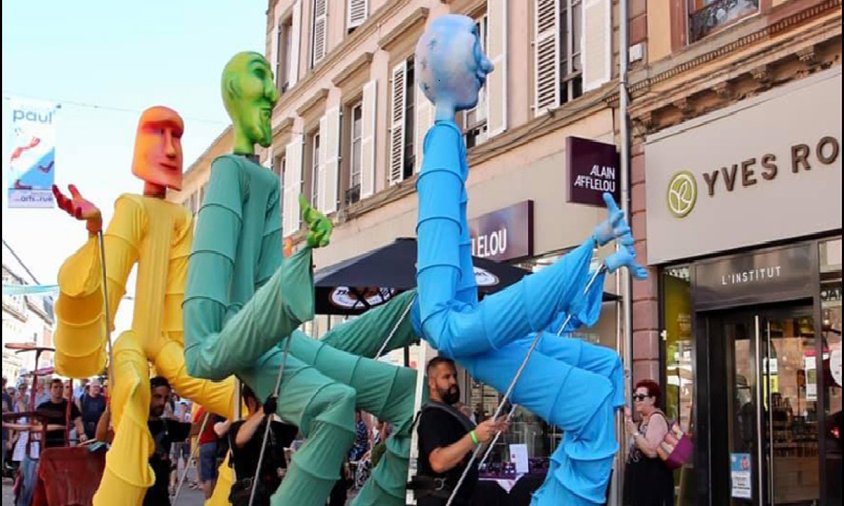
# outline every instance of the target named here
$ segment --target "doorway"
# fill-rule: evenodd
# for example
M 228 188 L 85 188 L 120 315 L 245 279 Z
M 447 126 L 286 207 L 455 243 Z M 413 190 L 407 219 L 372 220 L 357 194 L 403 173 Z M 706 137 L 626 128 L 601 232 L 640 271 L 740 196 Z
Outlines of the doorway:
M 795 303 L 787 306 L 767 307 L 762 306 L 736 312 L 724 312 L 707 317 L 710 337 L 710 378 L 712 390 L 710 417 L 713 431 L 711 465 L 713 476 L 720 485 L 713 492 L 713 503 L 740 505 L 812 505 L 821 503 L 819 428 L 817 340 L 812 305 Z

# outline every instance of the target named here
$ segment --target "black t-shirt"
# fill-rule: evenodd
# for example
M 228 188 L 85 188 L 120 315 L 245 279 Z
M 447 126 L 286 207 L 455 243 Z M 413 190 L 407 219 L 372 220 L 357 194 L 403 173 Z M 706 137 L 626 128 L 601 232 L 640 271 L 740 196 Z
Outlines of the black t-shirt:
M 62 399 L 59 403 L 55 403 L 50 400 L 43 402 L 37 406 L 37 412 L 47 417 L 47 424 L 67 425 L 67 409 L 68 403 L 67 399 Z M 58 430 L 47 431 L 45 447 L 60 447 L 65 445 L 65 430 L 60 429 Z M 73 402 L 71 405 L 70 417 L 71 429 L 75 420 L 82 416 L 79 410 Z
M 149 463 L 155 473 L 155 483 L 146 493 L 143 504 L 145 506 L 166 506 L 170 505 L 168 490 L 170 470 L 171 471 L 170 451 L 172 443 L 184 441 L 189 436 L 191 424 L 168 419 L 148 420 L 148 426 L 155 444 L 155 451 L 149 459 Z
M 232 453 L 232 460 L 238 480 L 254 476 L 257 466 L 266 427 L 266 418 L 261 423 L 248 443 L 241 448 L 237 448 L 235 443 L 237 435 L 245 420 L 234 422 L 231 426 L 229 432 L 229 443 Z M 286 461 L 284 457 L 284 448 L 289 447 L 298 432 L 298 427 L 273 420 L 262 466 L 265 477 L 271 480 L 277 475 L 277 468 L 286 468 Z
M 439 408 L 426 406 L 420 417 L 418 432 L 419 455 L 418 466 L 418 474 L 425 476 L 437 478 L 445 477 L 447 485 L 451 491 L 455 487 L 471 456 L 471 452 L 467 453 L 463 460 L 459 465 L 444 473 L 435 473 L 430 466 L 429 456 L 435 449 L 449 446 L 463 438 L 474 424 L 463 415 L 456 410 L 452 409 L 448 412 Z M 463 505 L 468 505 L 473 494 L 478 478 L 477 460 L 460 488 L 452 504 L 456 506 Z M 445 505 L 448 500 L 428 497 L 424 497 L 417 501 L 418 505 L 431 506 Z

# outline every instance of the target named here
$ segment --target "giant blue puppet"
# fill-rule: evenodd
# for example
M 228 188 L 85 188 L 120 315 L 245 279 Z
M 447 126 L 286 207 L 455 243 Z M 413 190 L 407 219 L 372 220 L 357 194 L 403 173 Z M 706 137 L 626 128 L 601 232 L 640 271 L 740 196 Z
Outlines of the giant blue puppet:
M 413 313 L 414 329 L 443 355 L 456 359 L 475 378 L 504 392 L 531 346 L 535 333 L 561 324 L 561 315 L 572 314 L 574 323 L 593 324 L 597 316 L 603 284 L 603 273 L 626 265 L 636 277 L 643 278 L 647 272 L 636 263 L 632 237 L 625 219 L 609 195 L 604 196 L 610 215 L 584 243 L 553 265 L 478 303 L 471 257 L 471 245 L 466 215 L 467 194 L 465 187 L 468 170 L 462 132 L 454 121 L 454 112 L 475 107 L 486 76 L 494 68 L 482 51 L 474 22 L 466 16 L 447 15 L 433 21 L 415 48 L 420 88 L 436 107 L 436 121 L 425 137 L 422 170 L 417 182 L 419 203 L 417 280 L 418 294 Z M 513 393 L 512 400 L 565 431 L 565 437 L 553 456 L 548 478 L 532 500 L 535 505 L 603 504 L 613 458 L 617 450 L 614 426 L 614 411 L 624 404 L 623 371 L 617 354 L 612 350 L 547 333 L 541 335 L 539 343 Z M 593 250 L 617 238 L 621 248 L 606 259 L 590 292 L 585 296 Z

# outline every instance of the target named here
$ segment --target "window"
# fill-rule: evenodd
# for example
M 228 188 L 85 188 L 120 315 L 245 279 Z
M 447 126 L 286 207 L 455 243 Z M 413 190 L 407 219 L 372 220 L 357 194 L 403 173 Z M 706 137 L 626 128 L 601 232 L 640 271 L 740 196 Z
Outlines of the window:
M 663 326 L 661 343 L 665 363 L 663 394 L 666 413 L 670 419 L 679 420 L 684 430 L 689 430 L 692 423 L 692 406 L 694 399 L 695 365 L 694 361 L 695 343 L 692 324 L 693 310 L 691 295 L 690 270 L 689 265 L 679 265 L 665 268 L 662 272 L 661 278 Z
M 286 159 L 284 155 L 274 157 L 273 165 L 272 169 L 274 173 L 280 177 L 282 177 L 284 173 L 286 163 Z
M 280 93 L 284 93 L 290 87 L 292 57 L 293 35 L 293 21 L 292 16 L 279 23 L 277 43 L 277 55 L 276 68 L 275 72 L 277 81 L 277 86 Z
M 320 156 L 320 134 L 318 132 L 312 136 L 310 145 L 311 173 L 311 205 L 315 208 L 319 208 L 319 203 L 318 199 L 319 195 L 319 178 Z
M 583 69 L 581 53 L 583 16 L 583 0 L 536 0 L 535 51 L 535 113 L 540 114 L 549 109 L 553 109 L 582 95 L 583 91 Z
M 416 95 L 415 90 L 414 67 L 413 56 L 395 66 L 392 73 L 391 97 L 390 164 L 389 181 L 391 185 L 400 182 L 414 174 L 415 162 L 415 118 L 416 110 L 415 103 Z
M 560 40 L 560 70 L 561 74 L 560 85 L 560 99 L 563 104 L 582 95 L 581 35 L 582 25 L 582 0 L 560 0 L 561 7 L 560 16 L 560 25 L 561 29 Z
M 312 35 L 312 55 L 311 66 L 314 67 L 325 57 L 326 53 L 327 29 L 327 0 L 313 0 Z
M 368 0 L 347 0 L 347 32 L 350 33 L 364 22 L 368 15 Z
M 349 118 L 348 130 L 349 138 L 348 142 L 349 148 L 349 160 L 348 164 L 349 172 L 348 190 L 346 192 L 346 204 L 351 204 L 357 202 L 360 198 L 362 167 L 363 114 L 363 106 L 362 102 L 358 102 L 350 107 L 348 116 Z
M 487 140 L 487 88 L 483 86 L 480 90 L 476 107 L 463 112 L 463 118 L 464 132 L 466 147 L 470 148 L 476 145 L 481 144 Z M 488 46 L 488 25 L 487 16 L 485 15 L 475 21 L 475 29 L 481 42 L 482 50 L 486 53 Z
M 690 33 L 690 41 L 695 42 L 705 37 L 711 33 L 744 17 L 757 13 L 759 9 L 759 0 L 689 0 L 689 7 L 690 17 L 689 21 Z

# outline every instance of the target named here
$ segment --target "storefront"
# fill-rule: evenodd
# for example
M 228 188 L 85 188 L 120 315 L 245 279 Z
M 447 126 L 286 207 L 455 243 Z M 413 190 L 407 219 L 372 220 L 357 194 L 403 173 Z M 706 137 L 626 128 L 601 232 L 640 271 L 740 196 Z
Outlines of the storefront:
M 661 360 L 666 413 L 695 435 L 695 461 L 678 473 L 682 504 L 841 504 L 841 262 L 841 67 L 792 83 L 649 137 L 645 145 L 647 205 L 647 246 L 649 263 L 660 265 Z

